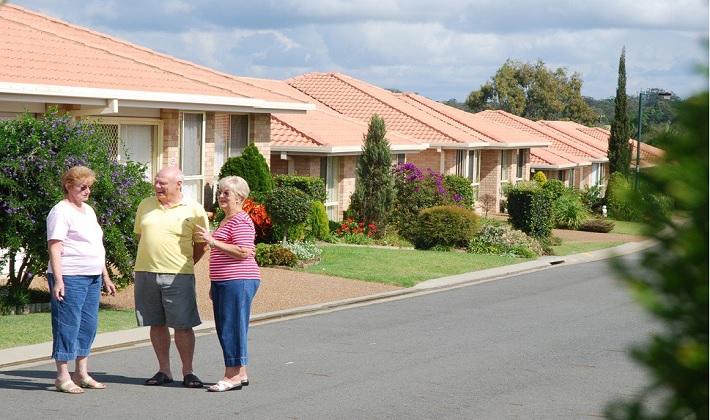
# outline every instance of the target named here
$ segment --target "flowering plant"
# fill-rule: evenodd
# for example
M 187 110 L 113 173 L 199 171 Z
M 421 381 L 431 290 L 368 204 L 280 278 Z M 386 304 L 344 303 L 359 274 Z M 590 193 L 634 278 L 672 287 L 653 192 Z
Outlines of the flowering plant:
M 340 227 L 335 230 L 336 235 L 342 236 L 347 235 L 352 235 L 371 236 L 377 233 L 376 225 L 372 223 L 366 224 L 363 222 L 357 222 L 350 218 L 341 223 Z

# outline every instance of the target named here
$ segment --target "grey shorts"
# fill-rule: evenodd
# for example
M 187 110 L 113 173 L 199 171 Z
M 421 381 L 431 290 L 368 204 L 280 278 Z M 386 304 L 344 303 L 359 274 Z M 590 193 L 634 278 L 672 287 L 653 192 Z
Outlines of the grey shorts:
M 165 326 L 176 329 L 189 329 L 201 324 L 196 299 L 195 274 L 165 274 L 145 272 L 135 272 L 134 296 L 136 312 L 136 319 L 139 326 Z

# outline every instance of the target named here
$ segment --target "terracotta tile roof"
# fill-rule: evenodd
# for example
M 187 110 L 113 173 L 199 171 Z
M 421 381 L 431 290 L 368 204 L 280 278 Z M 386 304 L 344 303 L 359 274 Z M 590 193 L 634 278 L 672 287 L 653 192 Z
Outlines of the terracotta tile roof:
M 33 85 L 42 85 L 172 94 L 204 95 L 214 97 L 254 99 L 276 102 L 295 102 L 278 94 L 241 82 L 235 77 L 164 54 L 97 32 L 7 3 L 0 10 L 0 78 L 0 82 Z
M 376 113 L 385 120 L 388 131 L 394 131 L 427 143 L 433 146 L 452 147 L 483 147 L 488 144 L 495 143 L 494 139 L 453 121 L 432 116 L 430 112 L 401 99 L 394 93 L 338 73 L 309 73 L 286 80 L 287 83 L 339 113 L 361 121 L 369 121 L 372 115 Z
M 240 81 L 263 89 L 267 89 L 282 96 L 301 101 L 310 100 L 317 108 L 304 114 L 291 114 L 287 113 L 271 114 L 271 148 L 275 151 L 290 151 L 295 152 L 357 154 L 361 152 L 364 135 L 368 132 L 368 123 L 350 118 L 336 112 L 283 81 L 240 77 Z M 425 149 L 427 145 L 422 142 L 388 129 L 386 136 L 394 152 L 417 152 Z
M 587 127 L 578 123 L 569 121 L 539 121 L 539 124 L 549 127 L 559 132 L 574 138 L 581 142 L 597 148 L 606 156 L 608 151 L 608 140 L 611 134 L 610 131 L 597 127 Z M 641 143 L 641 166 L 650 166 L 655 165 L 663 154 L 663 150 L 647 144 Z M 630 139 L 632 146 L 632 156 L 636 157 L 636 140 Z
M 538 136 L 530 134 L 524 131 L 515 130 L 503 124 L 500 124 L 473 114 L 424 97 L 420 95 L 412 93 L 405 94 L 395 94 L 399 99 L 425 112 L 433 118 L 436 118 L 455 126 L 460 127 L 464 131 L 471 131 L 491 139 L 493 141 L 491 145 L 500 144 L 502 145 L 526 147 L 544 147 L 550 144 Z

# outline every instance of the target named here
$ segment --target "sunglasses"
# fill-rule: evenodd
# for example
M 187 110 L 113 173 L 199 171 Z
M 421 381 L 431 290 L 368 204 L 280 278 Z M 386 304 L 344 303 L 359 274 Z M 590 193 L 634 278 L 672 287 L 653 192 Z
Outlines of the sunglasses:
M 85 185 L 79 185 L 78 187 L 79 191 L 84 192 L 82 191 L 90 190 L 91 188 L 91 186 Z

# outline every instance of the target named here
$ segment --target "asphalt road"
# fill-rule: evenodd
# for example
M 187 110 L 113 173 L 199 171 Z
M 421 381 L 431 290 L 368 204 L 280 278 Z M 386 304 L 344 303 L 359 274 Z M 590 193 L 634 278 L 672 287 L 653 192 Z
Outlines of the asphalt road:
M 565 265 L 483 283 L 401 297 L 253 325 L 250 331 L 250 386 L 220 394 L 182 387 L 179 381 L 163 387 L 143 387 L 142 382 L 157 370 L 151 346 L 143 345 L 91 355 L 90 371 L 110 389 L 88 390 L 82 395 L 69 395 L 53 391 L 54 363 L 18 366 L 0 371 L 0 404 L 4 419 L 131 419 L 135 418 L 356 419 L 585 419 L 601 417 L 606 402 L 635 394 L 647 380 L 645 372 L 631 361 L 625 353 L 631 343 L 643 341 L 655 326 L 615 281 L 605 260 L 581 264 Z M 223 372 L 221 353 L 214 333 L 198 336 L 195 363 L 197 373 L 208 385 L 218 380 Z M 173 367 L 177 379 L 180 368 L 177 352 L 173 351 Z

